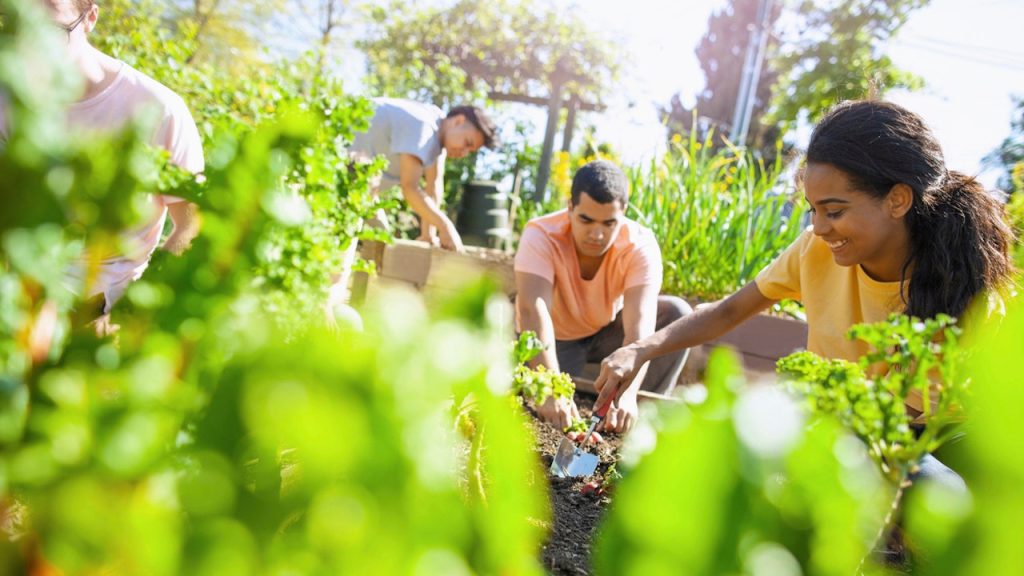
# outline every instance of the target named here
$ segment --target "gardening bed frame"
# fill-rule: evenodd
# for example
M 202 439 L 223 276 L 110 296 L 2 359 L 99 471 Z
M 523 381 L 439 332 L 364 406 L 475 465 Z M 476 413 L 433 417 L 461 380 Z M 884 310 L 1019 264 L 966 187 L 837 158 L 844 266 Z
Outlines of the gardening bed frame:
M 466 278 L 481 274 L 489 275 L 496 280 L 500 289 L 513 300 L 516 291 L 512 254 L 494 249 L 467 246 L 465 253 L 456 253 L 411 240 L 396 240 L 392 243 L 368 242 L 361 247 L 360 255 L 375 266 L 376 275 L 357 274 L 353 291 L 355 299 L 371 298 L 384 287 L 405 287 L 422 293 L 428 298 L 455 293 L 464 285 Z M 720 346 L 728 346 L 740 353 L 747 374 L 762 378 L 774 374 L 776 360 L 805 347 L 807 338 L 807 324 L 801 321 L 781 316 L 761 314 L 743 323 L 723 336 L 692 351 L 686 374 L 699 375 L 711 350 Z
M 361 256 L 375 266 L 376 275 L 356 274 L 353 286 L 353 297 L 356 302 L 373 298 L 384 288 L 400 287 L 420 292 L 428 300 L 457 292 L 469 279 L 483 274 L 492 277 L 510 300 L 516 296 L 512 254 L 488 248 L 468 247 L 463 254 L 446 251 L 418 241 L 397 240 L 390 244 L 367 242 L 360 250 Z M 600 462 L 594 476 L 581 479 L 563 479 L 547 474 L 552 513 L 549 537 L 542 552 L 543 567 L 552 574 L 577 576 L 591 574 L 590 557 L 596 529 L 612 495 L 584 490 L 588 482 L 605 483 L 610 467 L 617 459 L 622 440 L 617 434 L 605 434 L 605 442 L 596 449 Z M 718 339 L 692 351 L 681 381 L 685 384 L 698 382 L 710 350 L 719 346 L 729 346 L 739 353 L 749 377 L 755 380 L 774 378 L 775 360 L 805 346 L 807 335 L 807 324 L 793 319 L 762 314 L 754 317 Z M 539 420 L 532 407 L 526 406 L 536 444 L 535 448 L 546 467 L 550 465 L 563 433 Z M 576 402 L 584 419 L 589 420 L 593 399 L 593 379 L 596 375 L 596 365 L 590 365 L 582 378 L 573 378 L 577 386 Z M 641 401 L 681 401 L 676 397 L 640 392 Z

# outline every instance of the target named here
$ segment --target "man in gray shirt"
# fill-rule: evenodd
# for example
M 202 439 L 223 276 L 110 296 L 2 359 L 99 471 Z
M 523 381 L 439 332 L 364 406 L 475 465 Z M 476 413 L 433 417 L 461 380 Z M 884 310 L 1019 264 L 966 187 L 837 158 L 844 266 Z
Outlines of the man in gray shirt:
M 452 222 L 442 210 L 444 162 L 445 158 L 459 159 L 483 146 L 493 148 L 497 141 L 495 126 L 482 109 L 472 106 L 459 106 L 451 109 L 446 116 L 437 106 L 402 99 L 374 98 L 375 112 L 368 130 L 355 136 L 351 149 L 356 160 L 369 160 L 378 155 L 385 155 L 390 163 L 382 176 L 379 188 L 399 186 L 406 201 L 420 218 L 421 230 L 420 240 L 433 242 L 436 233 L 443 248 L 459 251 L 462 247 L 461 240 Z

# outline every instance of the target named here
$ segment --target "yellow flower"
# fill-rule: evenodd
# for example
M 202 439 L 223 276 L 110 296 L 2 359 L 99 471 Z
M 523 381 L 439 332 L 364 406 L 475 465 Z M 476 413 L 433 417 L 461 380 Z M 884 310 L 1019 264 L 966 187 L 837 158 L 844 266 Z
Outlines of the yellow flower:
M 1018 162 L 1013 166 L 1011 176 L 1015 190 L 1024 192 L 1024 162 Z
M 560 151 L 555 154 L 551 172 L 551 182 L 552 190 L 562 199 L 568 199 L 571 189 L 571 158 L 570 154 L 564 151 Z

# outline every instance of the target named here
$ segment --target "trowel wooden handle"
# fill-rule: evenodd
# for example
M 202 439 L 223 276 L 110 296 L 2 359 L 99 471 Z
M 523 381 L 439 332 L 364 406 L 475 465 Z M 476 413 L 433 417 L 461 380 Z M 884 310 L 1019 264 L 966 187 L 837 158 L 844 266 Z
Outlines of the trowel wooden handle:
M 593 412 L 593 416 L 603 419 L 606 415 L 609 409 L 611 404 L 615 397 L 615 395 L 610 394 L 606 399 L 603 404 Z

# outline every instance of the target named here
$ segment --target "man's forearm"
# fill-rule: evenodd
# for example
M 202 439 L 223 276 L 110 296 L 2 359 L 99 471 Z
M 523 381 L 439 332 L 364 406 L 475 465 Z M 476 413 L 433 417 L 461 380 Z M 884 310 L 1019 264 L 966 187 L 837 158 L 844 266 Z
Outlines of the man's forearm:
M 439 187 L 435 184 L 432 185 L 428 182 L 424 189 L 424 191 L 427 197 L 431 198 L 438 207 L 442 206 L 444 202 L 443 193 L 443 188 Z
M 200 227 L 200 220 L 198 208 L 195 204 L 188 202 L 182 202 L 168 205 L 168 214 L 173 224 L 173 230 L 164 243 L 163 248 L 175 254 L 179 254 L 184 251 L 198 234 Z
M 416 188 L 404 186 L 401 188 L 403 196 L 410 207 L 426 224 L 438 227 L 443 227 L 447 219 L 434 199 L 421 189 L 417 187 Z
M 428 222 L 426 218 L 420 218 L 420 239 L 430 241 L 436 233 L 437 227 Z M 425 193 L 428 198 L 433 198 L 435 205 L 439 207 L 442 206 L 442 199 L 439 193 L 432 186 L 428 185 L 425 189 Z
M 523 331 L 531 330 L 536 333 L 539 340 L 544 344 L 544 348 L 529 364 L 532 368 L 542 365 L 549 370 L 556 371 L 560 369 L 555 348 L 555 337 L 552 323 L 550 317 L 545 308 L 543 312 L 535 308 L 531 310 L 520 309 L 520 326 Z

